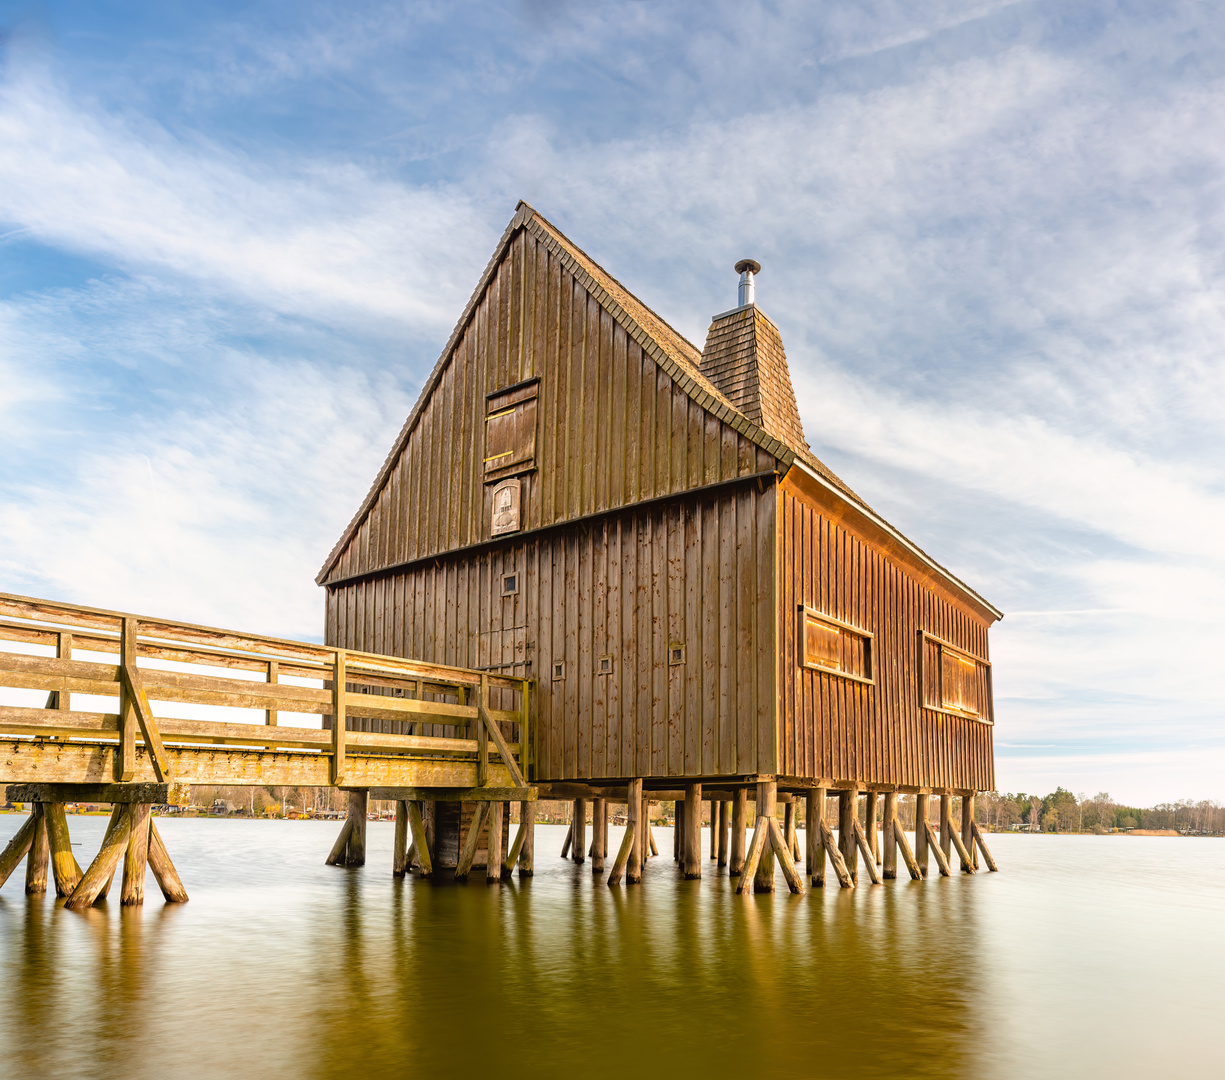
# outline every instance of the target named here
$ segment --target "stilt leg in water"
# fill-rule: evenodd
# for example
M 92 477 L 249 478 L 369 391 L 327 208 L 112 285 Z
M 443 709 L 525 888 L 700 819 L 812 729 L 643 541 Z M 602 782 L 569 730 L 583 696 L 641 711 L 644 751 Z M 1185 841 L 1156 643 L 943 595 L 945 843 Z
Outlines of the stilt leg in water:
M 405 800 L 397 800 L 396 807 L 395 830 L 393 848 L 393 876 L 402 876 L 407 872 L 409 864 L 408 853 L 408 832 L 409 834 L 407 803 Z
M 503 812 L 503 804 L 499 802 L 491 802 L 489 808 L 488 853 L 487 857 L 486 880 L 488 884 L 499 883 L 502 879 L 500 854 L 502 850 Z
M 812 888 L 823 888 L 825 884 L 826 855 L 822 835 L 822 824 L 824 820 L 826 804 L 826 789 L 822 787 L 813 787 L 808 791 L 806 811 L 807 868 Z
M 188 897 L 186 891 L 155 824 L 151 819 L 148 855 L 150 867 L 166 901 L 174 903 L 187 903 Z
M 771 843 L 778 858 L 786 881 L 790 890 L 794 894 L 803 894 L 805 891 L 802 878 L 796 867 L 792 857 L 791 847 L 775 819 L 769 819 Z
M 523 840 L 518 859 L 518 872 L 520 880 L 532 877 L 534 873 L 534 832 L 536 812 L 536 802 L 520 802 L 520 809 L 521 821 L 523 829 Z
M 64 905 L 69 909 L 80 910 L 91 906 L 99 898 L 105 894 L 122 857 L 125 853 L 132 823 L 131 806 L 116 806 L 99 852 Z
M 574 799 L 573 804 L 573 811 L 571 833 L 572 844 L 571 849 L 571 856 L 574 864 L 582 864 L 586 859 L 585 850 L 587 803 L 586 799 Z
M 737 789 L 733 802 L 732 818 L 729 849 L 729 876 L 739 876 L 743 873 L 748 815 L 748 789 Z
M 702 789 L 700 784 L 688 784 L 686 788 L 685 810 L 684 863 L 684 875 L 686 879 L 700 879 L 702 874 L 701 855 L 701 793 Z
M 749 846 L 740 880 L 736 888 L 737 894 L 748 894 L 754 890 L 754 884 L 762 857 L 769 842 L 769 819 L 764 816 L 758 816 L 752 839 Z
M 71 850 L 71 841 L 63 803 L 47 803 L 44 807 L 47 824 L 51 861 L 57 896 L 64 897 L 70 895 L 82 876 L 82 872 Z
M 641 882 L 645 859 L 643 853 L 647 850 L 643 817 L 643 782 L 641 778 L 629 780 L 627 796 L 627 816 L 633 827 L 633 841 L 626 870 L 626 884 L 636 884 Z
M 987 847 L 977 824 L 972 821 L 971 826 L 974 839 L 981 851 L 989 872 L 998 872 L 998 867 L 994 860 L 992 855 Z
M 753 886 L 755 892 L 773 892 L 775 874 L 773 846 L 766 842 L 758 861 Z M 774 822 L 776 815 L 777 784 L 775 780 L 759 782 L 757 786 L 757 801 L 758 823 L 764 818 Z
M 412 835 L 417 853 L 418 864 L 423 877 L 432 877 L 433 870 L 432 861 L 425 825 L 421 812 L 420 803 L 414 801 L 409 803 L 408 810 L 410 831 Z
M 121 904 L 126 907 L 143 905 L 145 880 L 147 871 L 151 816 L 151 805 L 146 803 L 138 803 L 131 806 L 132 823 L 125 855 L 121 893 Z
M 897 798 L 896 792 L 887 792 L 884 799 L 883 846 L 883 868 L 882 875 L 885 880 L 892 880 L 897 878 L 897 843 L 895 829 Z
M 29 895 L 46 893 L 50 851 L 45 810 L 45 805 L 37 802 L 34 806 L 35 825 L 31 846 L 27 856 L 27 866 L 25 892 Z
M 4 884 L 13 871 L 27 855 L 31 847 L 36 823 L 35 816 L 32 812 L 26 819 L 0 855 L 0 887 Z

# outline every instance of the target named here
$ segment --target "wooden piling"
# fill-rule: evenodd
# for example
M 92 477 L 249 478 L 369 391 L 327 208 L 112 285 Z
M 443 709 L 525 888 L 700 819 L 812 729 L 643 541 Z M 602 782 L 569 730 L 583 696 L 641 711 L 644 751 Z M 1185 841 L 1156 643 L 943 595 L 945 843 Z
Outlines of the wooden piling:
M 858 855 L 854 827 L 857 816 L 858 791 L 853 789 L 839 791 L 839 824 L 838 847 L 853 883 L 858 884 Z
M 486 880 L 489 884 L 502 882 L 501 868 L 503 847 L 503 802 L 495 801 L 488 803 L 488 834 Z M 581 852 L 581 845 L 574 845 Z
M 782 830 L 789 851 L 794 859 L 796 825 L 795 819 L 796 803 L 793 797 L 788 795 L 784 805 L 784 822 Z
M 651 825 L 651 799 L 644 797 L 642 821 L 643 820 L 646 832 L 646 848 L 644 848 L 644 854 L 647 848 L 650 856 L 658 856 L 659 852 L 653 833 Z
M 688 784 L 685 789 L 686 795 L 685 803 L 684 876 L 688 880 L 700 879 L 702 875 L 701 850 L 701 808 L 702 786 L 698 784 Z
M 940 847 L 947 863 L 951 860 L 952 848 L 952 831 L 951 806 L 952 796 L 947 792 L 941 792 L 940 797 L 939 820 L 939 829 Z
M 644 862 L 642 855 L 644 848 L 644 823 L 641 819 L 643 810 L 643 782 L 640 777 L 629 781 L 627 788 L 627 819 L 632 828 L 631 844 L 625 875 L 627 884 L 636 884 L 641 882 Z
M 151 805 L 147 803 L 136 803 L 131 806 L 132 821 L 125 854 L 121 890 L 121 906 L 141 906 L 144 900 L 144 888 L 147 870 L 151 815 Z
M 878 793 L 872 790 L 865 792 L 865 830 L 867 843 L 873 859 L 878 866 L 882 862 L 877 827 L 877 815 Z
M 895 825 L 897 813 L 897 792 L 886 792 L 884 797 L 883 824 L 883 864 L 882 877 L 887 880 L 894 880 L 897 876 L 897 843 Z
M 475 807 L 467 833 L 462 842 L 454 876 L 457 881 L 466 881 L 470 873 L 478 846 L 481 831 L 487 819 L 490 803 L 478 802 Z M 487 860 L 494 857 L 494 852 L 487 852 Z
M 683 870 L 683 848 L 684 814 L 684 802 L 679 800 L 674 802 L 673 858 Z
M 567 858 L 571 849 L 574 833 L 573 809 L 572 808 L 571 821 L 563 845 L 560 856 L 563 860 Z
M 719 800 L 718 804 L 720 821 L 717 866 L 722 868 L 728 864 L 730 829 L 731 804 L 728 800 Z
M 748 791 L 744 787 L 736 790 L 732 805 L 732 817 L 729 848 L 729 876 L 740 876 L 743 872 L 745 856 L 746 833 L 748 821 Z
M 903 859 L 912 880 L 921 880 L 922 876 L 919 865 L 911 849 L 899 819 L 895 816 L 893 823 L 894 835 L 898 851 L 902 854 Z
M 396 805 L 395 830 L 393 849 L 393 876 L 404 876 L 408 869 L 408 837 L 409 833 L 407 800 L 397 800 Z
M 603 798 L 596 798 L 593 804 L 593 814 L 592 829 L 593 835 L 591 851 L 592 867 L 593 874 L 603 874 L 605 867 L 605 862 L 607 835 L 607 800 Z
M 762 851 L 754 877 L 753 888 L 755 892 L 772 892 L 774 888 L 774 854 L 772 845 L 767 844 Z M 777 786 L 776 781 L 772 779 L 758 782 L 756 804 L 759 823 L 763 817 L 770 821 L 774 821 L 776 814 Z
M 421 804 L 415 801 L 410 801 L 408 805 L 408 813 L 410 830 L 416 850 L 416 856 L 421 875 L 425 877 L 432 877 L 434 871 L 433 867 L 432 854 L 425 824 L 422 817 Z
M 856 818 L 853 823 L 856 843 L 862 856 L 865 868 L 872 883 L 878 885 L 883 882 L 877 869 L 875 854 L 870 849 L 863 827 Z
M 44 807 L 44 815 L 47 825 L 51 865 L 57 896 L 64 897 L 69 896 L 80 879 L 82 872 L 71 850 L 71 842 L 64 803 L 46 803 Z
M 927 793 L 920 793 L 915 796 L 915 842 L 914 857 L 920 873 L 923 878 L 928 877 L 928 797 Z
M 746 895 L 755 889 L 755 885 L 761 861 L 769 844 L 770 823 L 768 817 L 758 815 L 752 839 L 749 845 L 740 881 L 736 888 L 736 893 Z
M 710 807 L 709 840 L 709 853 L 708 858 L 712 861 L 717 860 L 718 854 L 719 832 L 718 808 L 719 804 L 718 799 L 709 799 Z
M 831 864 L 842 888 L 856 888 L 856 883 L 844 859 L 831 829 L 825 821 L 821 819 L 819 826 L 823 846 L 830 859 Z
M 71 910 L 81 910 L 89 907 L 106 892 L 120 860 L 124 856 L 132 823 L 131 809 L 129 805 L 116 806 L 98 854 L 86 870 L 77 886 L 64 905 Z
M 151 818 L 148 854 L 149 865 L 166 901 L 173 903 L 186 903 L 189 898 L 178 873 L 169 855 L 155 824 Z
M 587 800 L 581 798 L 573 800 L 571 847 L 571 859 L 577 866 L 585 862 L 586 834 Z
M 978 847 L 981 851 L 989 872 L 998 872 L 998 867 L 984 840 L 977 823 L 972 821 L 971 826 L 974 839 Z
M 31 846 L 27 854 L 25 892 L 29 895 L 45 894 L 47 886 L 47 875 L 50 853 L 45 807 L 44 803 L 35 803 L 33 807 L 34 829 Z
M 806 802 L 806 825 L 807 869 L 812 887 L 823 888 L 825 884 L 825 850 L 821 833 L 821 826 L 824 821 L 827 793 L 825 787 L 810 787 Z
M 792 894 L 803 894 L 805 890 L 801 876 L 795 865 L 792 855 L 792 849 L 776 819 L 770 818 L 769 823 L 771 845 L 783 871 L 784 878 Z
M 523 842 L 520 849 L 518 861 L 518 875 L 521 880 L 532 877 L 534 873 L 534 833 L 536 810 L 536 802 L 520 802 L 520 813 L 523 832 Z
M 975 815 L 975 794 L 971 793 L 962 796 L 961 817 L 960 823 L 961 845 L 970 856 L 968 865 L 963 854 L 961 868 L 963 872 L 975 872 L 978 868 L 978 863 L 973 834 L 973 826 Z
M 33 811 L 26 819 L 0 855 L 0 887 L 4 884 L 13 871 L 27 855 L 32 844 L 36 821 Z

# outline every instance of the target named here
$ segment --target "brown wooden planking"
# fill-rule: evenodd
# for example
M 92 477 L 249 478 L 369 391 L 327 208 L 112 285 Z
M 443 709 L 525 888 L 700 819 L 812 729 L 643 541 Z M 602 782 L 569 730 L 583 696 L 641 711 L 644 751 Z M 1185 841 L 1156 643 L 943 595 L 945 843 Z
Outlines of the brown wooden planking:
M 778 540 L 788 572 L 780 580 L 780 618 L 797 626 L 799 605 L 810 606 L 874 633 L 874 685 L 868 686 L 801 666 L 797 652 L 803 645 L 789 628 L 783 630 L 778 675 L 784 715 L 779 724 L 784 752 L 779 770 L 785 774 L 898 785 L 986 790 L 992 781 L 992 727 L 972 719 L 941 714 L 921 707 L 920 688 L 910 672 L 919 665 L 919 630 L 926 630 L 986 660 L 987 623 L 951 597 L 912 580 L 908 571 L 843 525 L 829 521 L 819 508 L 785 482 L 781 490 L 780 526 L 787 533 Z M 785 689 L 792 681 L 799 689 L 794 703 Z

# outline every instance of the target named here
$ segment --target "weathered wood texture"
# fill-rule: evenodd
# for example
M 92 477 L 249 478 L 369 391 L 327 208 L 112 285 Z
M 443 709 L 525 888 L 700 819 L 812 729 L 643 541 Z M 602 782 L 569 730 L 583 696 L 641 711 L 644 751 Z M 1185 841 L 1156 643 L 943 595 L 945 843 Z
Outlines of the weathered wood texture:
M 461 667 L 504 665 L 503 672 L 537 679 L 534 697 L 535 780 L 748 774 L 775 771 L 776 677 L 772 664 L 777 628 L 771 555 L 775 488 L 751 484 L 694 496 L 692 502 L 637 507 L 576 529 L 512 540 L 328 590 L 326 638 L 337 645 Z M 502 596 L 502 582 L 514 574 L 518 591 Z M 441 736 L 455 729 L 424 725 L 420 733 Z M 672 647 L 684 647 L 684 662 L 670 662 Z M 611 657 L 611 672 L 600 671 L 601 657 Z
M 425 395 L 409 419 L 362 509 L 319 579 L 331 583 L 489 540 L 492 514 L 490 488 L 486 485 L 484 428 L 488 395 L 529 379 L 539 379 L 535 469 L 522 474 L 522 528 L 531 529 L 774 468 L 775 458 L 701 405 L 652 356 L 652 338 L 664 337 L 675 358 L 696 377 L 700 353 L 659 321 L 649 339 L 637 325 L 628 297 L 599 297 L 600 286 L 585 287 L 583 269 L 538 220 L 517 232 L 500 252 L 441 359 Z
M 832 500 L 823 502 L 789 475 L 779 489 L 780 703 L 780 773 L 895 785 L 981 790 L 994 789 L 992 724 L 923 707 L 920 630 L 948 641 L 985 662 L 990 615 L 982 613 L 914 559 L 840 512 Z M 872 684 L 802 664 L 799 613 L 803 605 L 872 634 Z M 990 681 L 985 674 L 980 691 L 990 717 Z

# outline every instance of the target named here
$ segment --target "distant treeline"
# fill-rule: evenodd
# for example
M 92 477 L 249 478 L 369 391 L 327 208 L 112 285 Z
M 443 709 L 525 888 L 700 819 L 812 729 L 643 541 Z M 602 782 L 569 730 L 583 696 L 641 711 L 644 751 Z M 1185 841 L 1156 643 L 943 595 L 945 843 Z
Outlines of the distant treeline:
M 1003 832 L 1021 826 L 1033 831 L 1102 833 L 1135 829 L 1173 829 L 1186 834 L 1225 835 L 1225 807 L 1214 802 L 1185 800 L 1143 808 L 1122 805 L 1105 792 L 1086 798 L 1060 787 L 1046 796 L 1017 793 L 981 792 L 976 801 L 976 818 L 980 824 Z M 330 788 L 194 786 L 190 800 L 197 808 L 208 809 L 217 804 L 227 812 L 260 816 L 307 815 L 343 811 L 348 803 L 345 793 Z M 570 810 L 568 803 L 540 802 L 536 820 L 568 823 Z M 898 801 L 899 817 L 906 828 L 914 828 L 914 796 L 902 795 Z M 655 805 L 657 820 L 670 819 L 672 808 L 670 802 Z M 370 802 L 371 812 L 394 811 L 394 803 Z M 960 799 L 953 799 L 953 814 L 960 820 Z M 937 800 L 933 796 L 931 816 L 935 820 Z M 836 814 L 832 800 L 826 813 Z

